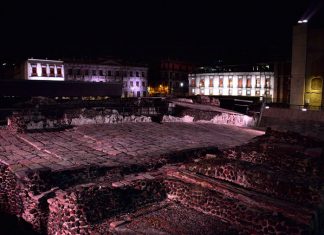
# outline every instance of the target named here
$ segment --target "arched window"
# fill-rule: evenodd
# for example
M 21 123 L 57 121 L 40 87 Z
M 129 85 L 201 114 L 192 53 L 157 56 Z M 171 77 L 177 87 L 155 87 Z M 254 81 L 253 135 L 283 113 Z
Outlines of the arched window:
M 320 78 L 313 78 L 311 81 L 311 89 L 314 90 L 321 90 L 322 88 L 322 79 Z

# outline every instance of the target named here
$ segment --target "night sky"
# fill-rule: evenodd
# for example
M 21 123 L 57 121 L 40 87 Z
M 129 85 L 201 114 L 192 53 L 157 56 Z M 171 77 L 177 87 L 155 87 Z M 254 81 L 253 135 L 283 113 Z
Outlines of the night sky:
M 147 59 L 162 57 L 167 57 L 191 60 L 203 63 L 211 63 L 221 60 L 225 63 L 236 63 L 259 62 L 277 59 L 284 59 L 290 56 L 292 27 L 314 1 L 310 0 L 298 0 L 294 1 L 278 0 L 271 0 L 203 1 L 139 1 L 72 1 L 52 1 L 13 3 L 3 8 L 1 14 L 1 36 L 0 59 L 12 59 L 28 57 L 49 58 L 54 59 L 75 56 L 75 57 L 86 56 L 93 57 L 110 55 L 130 58 Z

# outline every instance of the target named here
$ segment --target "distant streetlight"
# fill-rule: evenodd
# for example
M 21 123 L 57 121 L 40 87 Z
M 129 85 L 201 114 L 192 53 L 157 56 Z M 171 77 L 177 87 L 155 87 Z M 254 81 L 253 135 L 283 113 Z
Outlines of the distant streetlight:
M 302 20 L 298 20 L 299 25 L 300 24 L 304 23 L 308 23 L 308 20 L 306 19 Z

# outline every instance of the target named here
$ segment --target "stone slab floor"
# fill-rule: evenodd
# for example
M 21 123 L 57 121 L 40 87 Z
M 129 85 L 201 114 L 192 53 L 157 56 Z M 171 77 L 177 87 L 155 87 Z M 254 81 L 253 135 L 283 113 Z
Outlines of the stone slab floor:
M 10 170 L 18 176 L 24 176 L 24 172 L 44 168 L 49 168 L 53 171 L 62 170 L 90 165 L 110 166 L 114 167 L 119 165 L 151 163 L 157 160 L 161 155 L 176 151 L 196 148 L 215 147 L 222 149 L 242 144 L 247 142 L 254 137 L 262 134 L 265 132 L 250 129 L 231 126 L 197 123 L 165 123 L 161 124 L 153 123 L 126 123 L 122 124 L 87 125 L 61 131 L 51 132 L 42 132 L 15 134 L 5 130 L 0 130 L 0 162 L 8 166 Z

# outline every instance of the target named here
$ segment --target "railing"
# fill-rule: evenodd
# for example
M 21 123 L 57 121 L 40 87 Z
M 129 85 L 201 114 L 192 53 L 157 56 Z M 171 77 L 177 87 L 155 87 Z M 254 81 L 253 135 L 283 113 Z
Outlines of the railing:
M 303 111 L 311 110 L 314 111 L 324 111 L 324 106 L 320 106 L 304 105 L 296 105 L 284 103 L 266 103 L 265 108 L 269 108 L 274 107 L 278 108 L 293 109 L 297 109 Z

